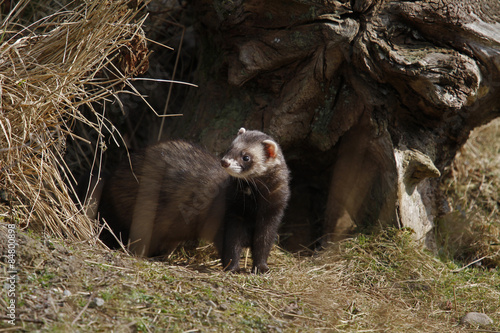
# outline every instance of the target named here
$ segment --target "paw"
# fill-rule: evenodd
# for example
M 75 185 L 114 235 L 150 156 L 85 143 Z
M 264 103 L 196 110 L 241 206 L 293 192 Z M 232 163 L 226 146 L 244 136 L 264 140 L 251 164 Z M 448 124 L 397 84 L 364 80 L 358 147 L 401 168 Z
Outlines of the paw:
M 237 273 L 241 272 L 241 270 L 238 264 L 233 264 L 231 263 L 227 265 L 223 268 L 224 271 L 233 273 Z
M 267 264 L 265 263 L 264 263 L 252 267 L 252 273 L 257 274 L 265 273 L 269 271 L 269 268 Z

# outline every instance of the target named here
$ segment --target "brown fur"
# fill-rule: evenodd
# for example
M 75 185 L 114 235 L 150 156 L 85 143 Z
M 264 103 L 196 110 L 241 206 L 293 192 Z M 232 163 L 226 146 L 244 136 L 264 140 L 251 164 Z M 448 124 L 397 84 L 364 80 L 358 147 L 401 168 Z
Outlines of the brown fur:
M 229 177 L 220 166 L 216 158 L 204 150 L 183 141 L 170 141 L 153 145 L 138 153 L 131 156 L 132 171 L 128 162 L 121 164 L 105 185 L 100 207 L 100 214 L 125 244 L 130 243 L 130 250 L 137 255 L 152 256 L 170 253 L 181 241 L 200 239 L 213 240 L 223 218 L 225 189 Z M 113 244 L 108 234 L 106 242 Z

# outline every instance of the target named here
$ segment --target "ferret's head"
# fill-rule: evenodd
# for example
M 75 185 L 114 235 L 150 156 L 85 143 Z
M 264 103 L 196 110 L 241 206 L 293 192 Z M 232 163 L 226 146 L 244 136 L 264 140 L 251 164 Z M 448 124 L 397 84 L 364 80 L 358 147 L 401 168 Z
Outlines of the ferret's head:
M 283 163 L 283 158 L 281 150 L 277 143 L 269 136 L 259 131 L 251 130 L 249 131 L 242 127 L 238 132 L 237 136 L 233 141 L 229 149 L 221 161 L 221 164 L 231 176 L 239 178 L 250 178 L 263 176 L 271 172 L 277 166 Z

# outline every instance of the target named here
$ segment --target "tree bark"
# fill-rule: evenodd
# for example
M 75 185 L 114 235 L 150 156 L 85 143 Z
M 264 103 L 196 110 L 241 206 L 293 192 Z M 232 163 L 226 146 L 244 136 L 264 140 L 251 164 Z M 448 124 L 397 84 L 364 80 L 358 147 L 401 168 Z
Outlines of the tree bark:
M 414 228 L 416 237 L 432 245 L 432 228 L 438 215 L 444 213 L 443 200 L 438 189 L 440 175 L 467 139 L 470 130 L 500 116 L 500 2 L 493 0 L 382 1 L 378 0 L 325 1 L 303 0 L 251 0 L 245 1 L 195 0 L 191 4 L 196 13 L 200 60 L 197 72 L 198 89 L 192 91 L 183 109 L 182 126 L 170 126 L 169 136 L 191 136 L 220 154 L 241 126 L 262 130 L 273 136 L 281 143 L 292 172 L 292 200 L 284 220 L 282 243 L 291 249 L 314 245 L 317 240 L 339 240 L 353 229 L 376 225 L 391 225 Z

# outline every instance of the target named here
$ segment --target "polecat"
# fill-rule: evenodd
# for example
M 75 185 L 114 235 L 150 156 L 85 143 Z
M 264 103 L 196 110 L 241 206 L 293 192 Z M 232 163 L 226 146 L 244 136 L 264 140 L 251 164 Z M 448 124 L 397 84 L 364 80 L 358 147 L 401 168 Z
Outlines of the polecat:
M 259 131 L 247 131 L 243 127 L 220 162 L 208 152 L 184 141 L 168 141 L 151 146 L 140 152 L 131 156 L 131 169 L 129 163 L 122 164 L 105 185 L 99 210 L 102 217 L 134 254 L 146 256 L 168 255 L 183 241 L 201 239 L 213 241 L 226 271 L 238 271 L 241 252 L 244 247 L 251 247 L 253 262 L 252 272 L 264 272 L 268 270 L 267 259 L 277 235 L 279 225 L 289 198 L 289 172 L 279 145 L 269 136 Z M 109 238 L 104 240 L 111 243 Z
M 231 176 L 226 196 L 226 208 L 223 228 L 224 228 L 221 256 L 223 265 L 228 270 L 234 271 L 239 270 L 239 260 L 242 247 L 250 247 L 252 252 L 253 264 L 252 272 L 264 272 L 268 270 L 267 259 L 273 244 L 277 236 L 277 231 L 290 195 L 289 184 L 289 172 L 281 150 L 277 143 L 270 136 L 258 131 L 247 131 L 242 127 L 226 154 L 221 160 L 221 164 Z

